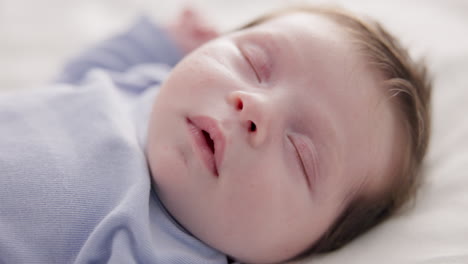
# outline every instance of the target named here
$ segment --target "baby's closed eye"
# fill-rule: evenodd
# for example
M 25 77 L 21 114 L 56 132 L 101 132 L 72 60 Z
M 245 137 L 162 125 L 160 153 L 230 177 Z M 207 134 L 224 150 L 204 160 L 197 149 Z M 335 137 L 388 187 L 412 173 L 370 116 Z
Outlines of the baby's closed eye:
M 248 65 L 254 73 L 258 82 L 263 83 L 267 82 L 270 78 L 272 65 L 270 61 L 269 56 L 265 49 L 258 45 L 254 43 L 247 42 L 240 45 L 240 49 L 242 54 Z

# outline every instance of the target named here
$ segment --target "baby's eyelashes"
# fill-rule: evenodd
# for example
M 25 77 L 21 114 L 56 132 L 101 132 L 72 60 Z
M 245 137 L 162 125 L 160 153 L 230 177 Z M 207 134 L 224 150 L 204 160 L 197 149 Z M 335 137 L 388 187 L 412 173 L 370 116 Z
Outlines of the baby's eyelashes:
M 247 55 L 246 56 L 246 52 L 242 52 L 243 55 L 250 68 L 254 73 L 258 82 L 261 83 L 262 81 L 261 77 L 258 72 L 253 61 L 252 60 L 251 56 Z
M 260 83 L 264 83 L 268 81 L 270 77 L 271 73 L 271 64 L 267 52 L 259 45 L 248 42 L 240 45 L 240 49 L 243 56 L 246 61 L 251 69 L 254 73 L 258 82 Z

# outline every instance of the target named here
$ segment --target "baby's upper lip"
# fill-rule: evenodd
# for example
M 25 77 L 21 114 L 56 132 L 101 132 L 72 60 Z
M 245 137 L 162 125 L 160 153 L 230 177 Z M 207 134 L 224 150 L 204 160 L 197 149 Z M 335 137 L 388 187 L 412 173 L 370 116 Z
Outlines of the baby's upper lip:
M 214 145 L 214 155 L 215 163 L 218 174 L 223 160 L 226 141 L 225 136 L 219 125 L 219 122 L 212 118 L 208 116 L 193 116 L 188 118 L 195 126 L 202 130 L 206 131 L 209 135 Z

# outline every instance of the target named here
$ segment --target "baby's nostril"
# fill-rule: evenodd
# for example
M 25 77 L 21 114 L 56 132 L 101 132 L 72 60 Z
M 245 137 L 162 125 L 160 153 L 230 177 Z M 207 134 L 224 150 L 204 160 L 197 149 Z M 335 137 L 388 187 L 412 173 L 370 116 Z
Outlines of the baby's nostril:
M 254 122 L 251 122 L 250 124 L 250 128 L 249 128 L 251 132 L 255 132 L 256 130 L 256 126 Z
M 243 108 L 243 104 L 241 100 L 239 100 L 237 104 L 237 106 L 238 110 L 242 110 Z

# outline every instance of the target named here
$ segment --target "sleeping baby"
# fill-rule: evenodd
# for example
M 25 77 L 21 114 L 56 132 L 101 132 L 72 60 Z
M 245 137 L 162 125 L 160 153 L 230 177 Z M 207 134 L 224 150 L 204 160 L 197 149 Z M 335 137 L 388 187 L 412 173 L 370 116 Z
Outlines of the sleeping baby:
M 277 263 L 338 249 L 390 216 L 414 195 L 420 178 L 419 171 L 429 140 L 429 111 L 430 85 L 424 66 L 412 61 L 405 50 L 378 23 L 360 18 L 342 10 L 318 7 L 292 7 L 269 13 L 235 31 L 219 36 L 192 11 L 186 10 L 175 24 L 162 28 L 143 18 L 127 31 L 96 46 L 69 63 L 55 83 L 44 89 L 20 93 L 2 94 L 0 98 L 0 262 L 13 263 Z

